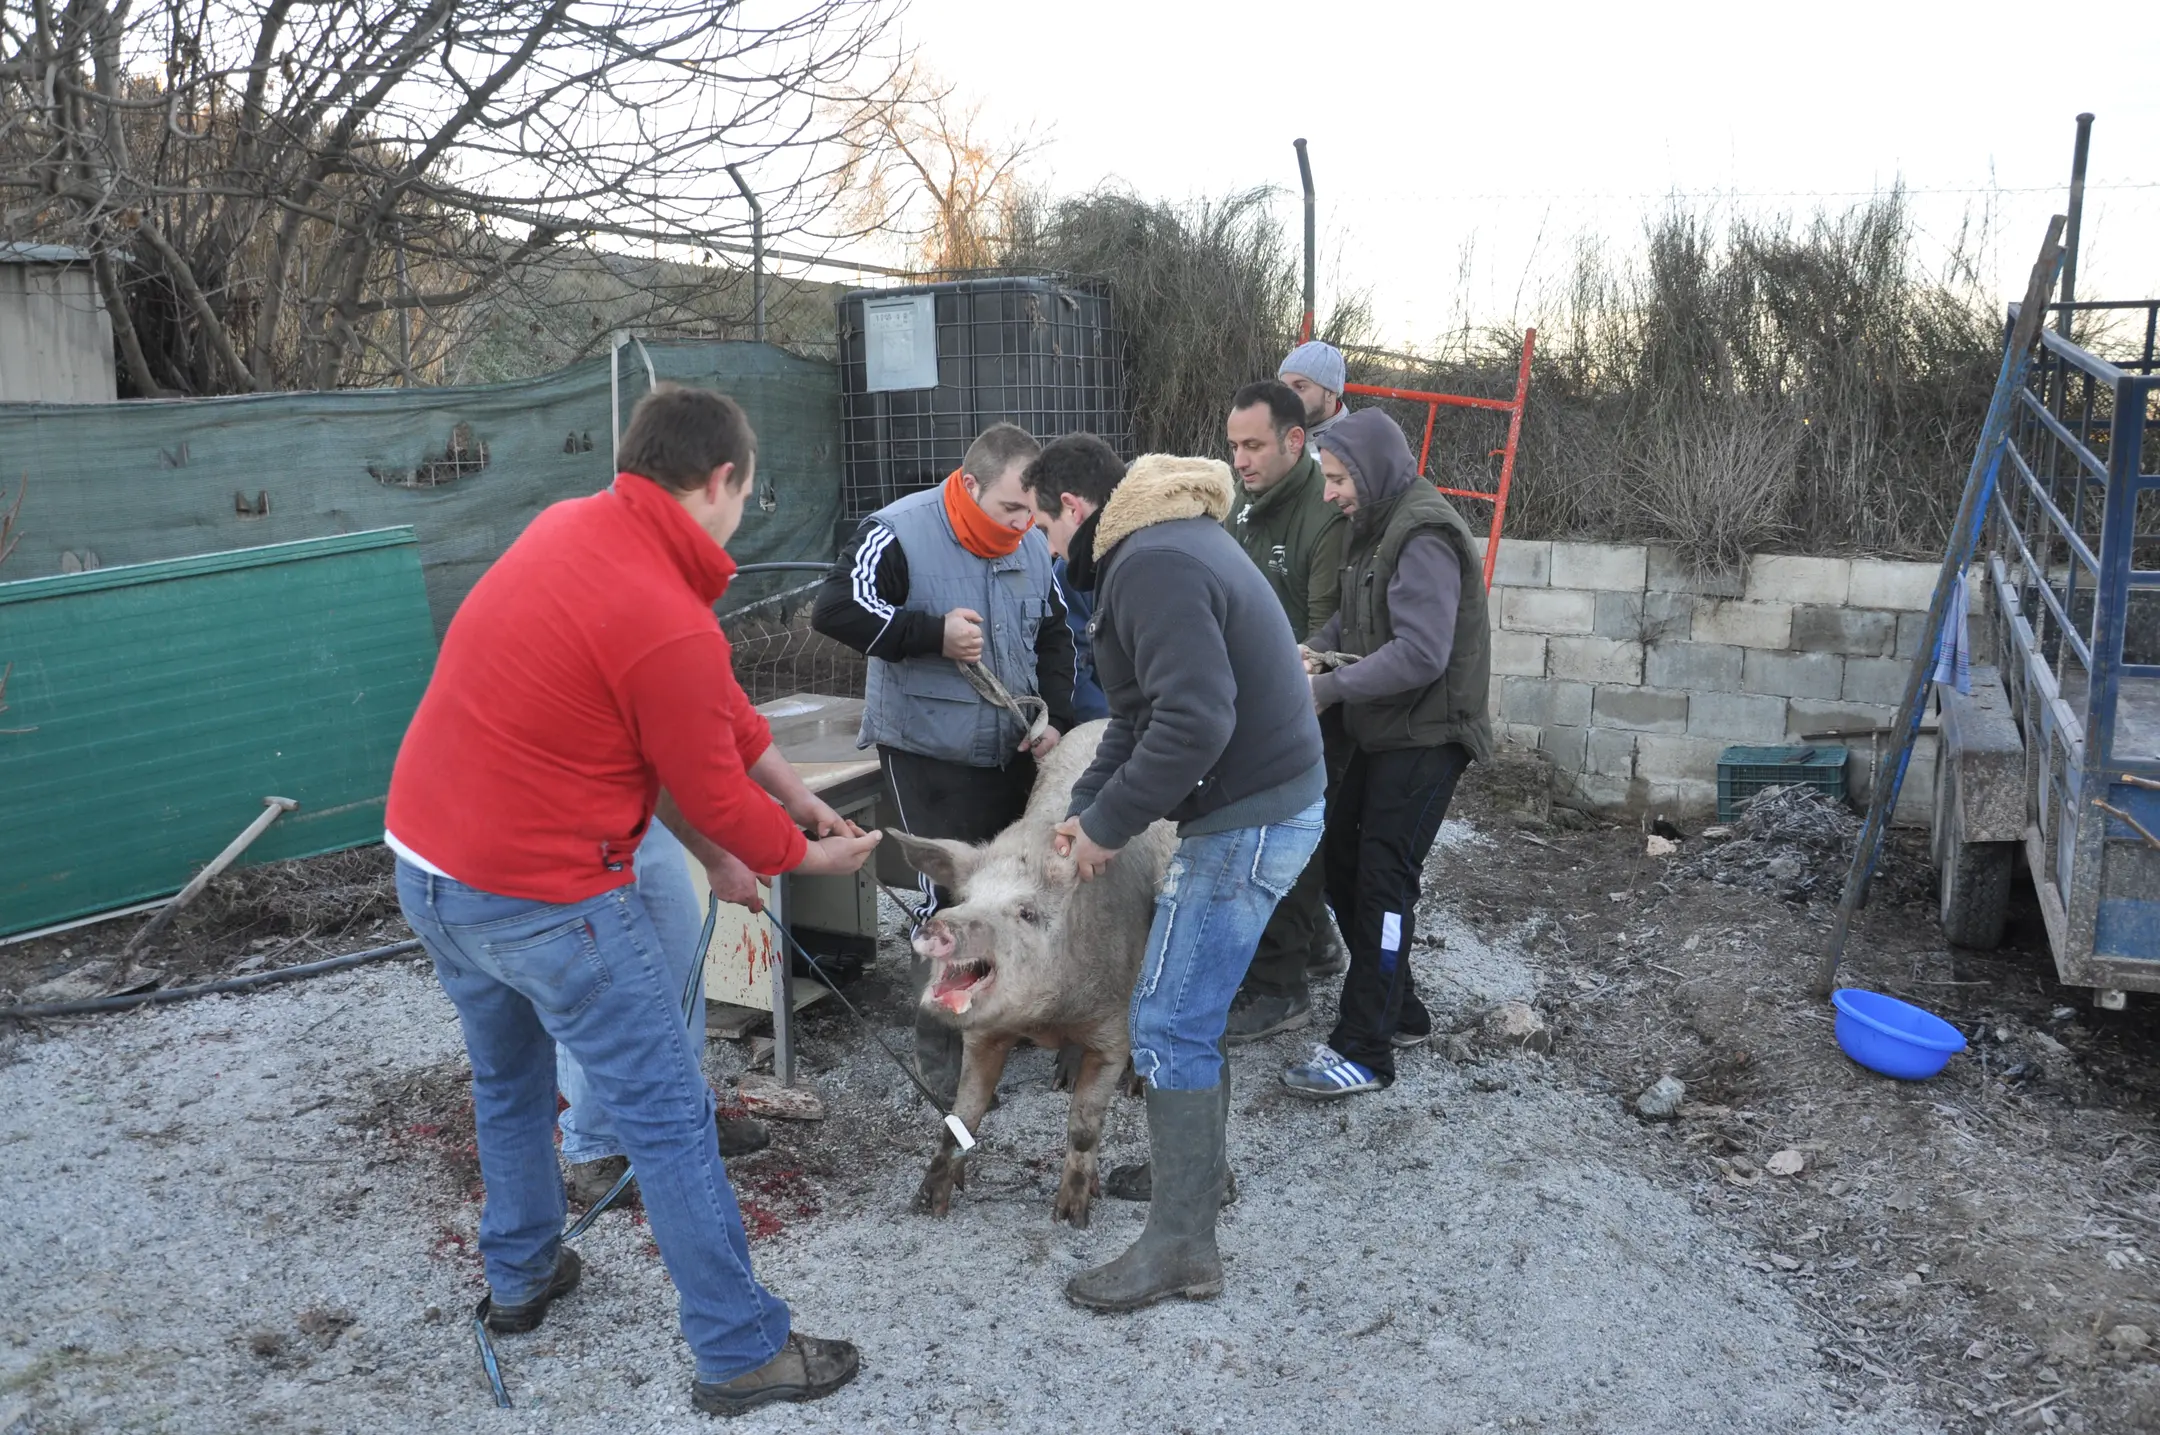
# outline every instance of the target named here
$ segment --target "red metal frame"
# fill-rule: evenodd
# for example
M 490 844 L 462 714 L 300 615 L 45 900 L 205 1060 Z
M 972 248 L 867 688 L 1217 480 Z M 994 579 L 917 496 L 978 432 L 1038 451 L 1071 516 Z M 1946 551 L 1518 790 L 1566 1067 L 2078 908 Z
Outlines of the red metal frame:
M 1346 393 L 1426 404 L 1428 415 L 1418 459 L 1418 472 L 1424 476 L 1439 406 L 1483 409 L 1508 413 L 1510 418 L 1504 449 L 1494 451 L 1504 459 L 1495 492 L 1442 488 L 1438 491 L 1450 496 L 1483 499 L 1494 504 L 1484 565 L 1484 582 L 1489 591 L 1495 568 L 1526 403 L 1536 329 L 1526 329 L 1514 397 L 1508 400 L 1483 398 L 1351 383 L 1345 386 Z

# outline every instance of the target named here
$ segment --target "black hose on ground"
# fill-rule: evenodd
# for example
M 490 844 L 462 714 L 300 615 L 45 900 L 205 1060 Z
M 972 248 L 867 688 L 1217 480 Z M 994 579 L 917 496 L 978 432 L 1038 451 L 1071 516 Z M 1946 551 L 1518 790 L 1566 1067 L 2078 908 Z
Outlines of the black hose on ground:
M 138 1006 L 171 1003 L 202 996 L 239 991 L 319 975 L 397 957 L 422 949 L 418 938 L 309 963 L 199 985 L 73 1001 L 0 1007 L 0 1018 L 24 1019 L 89 1014 L 131 1009 Z

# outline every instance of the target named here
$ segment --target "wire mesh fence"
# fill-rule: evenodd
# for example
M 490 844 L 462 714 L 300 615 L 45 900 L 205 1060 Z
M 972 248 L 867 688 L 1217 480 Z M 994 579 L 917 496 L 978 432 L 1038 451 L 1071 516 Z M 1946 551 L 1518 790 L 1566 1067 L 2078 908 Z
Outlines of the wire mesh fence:
M 800 586 L 743 607 L 723 617 L 722 625 L 732 645 L 735 675 L 753 704 L 761 704 L 796 692 L 859 698 L 865 691 L 866 661 L 863 655 L 813 630 L 810 619 L 815 584 Z

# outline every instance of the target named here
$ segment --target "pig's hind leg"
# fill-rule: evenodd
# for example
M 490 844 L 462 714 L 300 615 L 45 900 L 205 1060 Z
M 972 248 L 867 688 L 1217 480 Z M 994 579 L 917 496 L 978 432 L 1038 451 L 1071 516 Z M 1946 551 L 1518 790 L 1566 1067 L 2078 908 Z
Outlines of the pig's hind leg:
M 1008 1037 L 979 1038 L 971 1035 L 965 1041 L 958 1086 L 953 1112 L 972 1134 L 979 1134 L 1015 1040 Z M 915 1196 L 913 1208 L 918 1214 L 948 1215 L 954 1188 L 965 1188 L 965 1159 L 952 1132 L 941 1128 L 940 1144 Z
M 1083 1054 L 1068 1117 L 1068 1149 L 1054 1209 L 1054 1220 L 1067 1220 L 1080 1229 L 1088 1226 L 1091 1200 L 1099 1191 L 1099 1149 L 1104 1118 L 1110 1101 L 1121 1082 L 1125 1068 L 1122 1053 L 1108 1054 L 1090 1047 Z

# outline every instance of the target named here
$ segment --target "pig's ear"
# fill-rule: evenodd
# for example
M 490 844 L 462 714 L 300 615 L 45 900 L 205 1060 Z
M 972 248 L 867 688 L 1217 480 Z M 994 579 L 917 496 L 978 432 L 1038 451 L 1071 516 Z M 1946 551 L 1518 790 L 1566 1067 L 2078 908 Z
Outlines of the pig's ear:
M 951 840 L 922 838 L 894 828 L 885 828 L 885 837 L 897 845 L 901 857 L 909 867 L 949 890 L 956 889 L 979 863 L 979 850 L 972 845 Z

